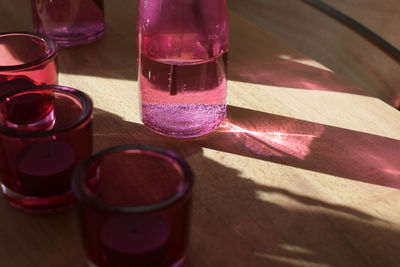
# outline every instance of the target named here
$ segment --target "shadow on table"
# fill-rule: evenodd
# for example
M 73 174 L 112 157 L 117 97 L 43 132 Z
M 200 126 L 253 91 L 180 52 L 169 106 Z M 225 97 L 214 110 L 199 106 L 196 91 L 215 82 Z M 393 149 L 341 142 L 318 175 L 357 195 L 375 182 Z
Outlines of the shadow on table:
M 311 60 L 285 44 L 273 38 L 265 31 L 251 23 L 232 10 L 230 20 L 230 36 L 231 42 L 230 47 L 229 78 L 235 81 L 250 83 L 304 89 L 334 91 L 365 95 L 364 91 L 339 77 L 338 75 L 318 66 Z M 136 27 L 137 7 L 140 0 L 124 1 L 104 0 L 106 27 L 104 36 L 93 43 L 83 46 L 59 49 L 59 67 L 61 73 L 128 80 L 137 80 Z M 2 5 L 4 14 L 16 14 L 14 23 L 4 23 L 2 31 L 32 31 L 32 23 L 30 3 L 14 5 Z M 17 9 L 19 13 L 14 13 Z
M 263 31 L 234 14 L 231 14 L 230 36 L 229 75 L 229 80 L 258 84 L 293 88 L 342 92 L 356 94 L 367 95 L 363 90 L 344 80 L 334 73 L 316 65 L 314 61 L 310 60 L 293 49 L 274 39 Z M 132 1 L 123 4 L 109 1 L 106 5 L 106 14 L 107 28 L 104 36 L 95 42 L 86 46 L 67 48 L 60 48 L 60 72 L 73 74 L 130 80 L 137 80 L 136 18 L 138 1 Z
M 259 51 L 261 47 L 259 45 L 255 46 L 256 40 L 252 41 L 250 35 L 245 43 L 232 41 L 228 64 L 230 80 L 250 83 L 291 88 L 341 92 L 354 94 L 367 95 L 363 90 L 344 80 L 334 73 L 325 69 L 312 66 L 302 63 L 303 58 L 295 58 L 299 55 L 287 55 L 290 50 L 281 48 L 277 49 L 269 47 L 268 51 L 263 50 Z M 72 48 L 64 48 L 60 49 L 60 71 L 66 73 L 130 80 L 137 80 L 137 56 L 136 52 L 137 48 L 113 31 L 110 31 L 101 39 L 94 43 L 87 46 Z M 233 38 L 239 38 L 242 33 L 233 31 Z M 79 58 L 79 64 L 75 61 Z M 134 35 L 135 31 L 130 34 Z
M 400 171 L 395 162 L 400 153 L 400 142 L 396 140 L 280 116 L 253 111 L 236 107 L 229 107 L 229 122 L 215 132 L 201 138 L 186 140 L 181 140 L 166 138 L 153 133 L 141 124 L 124 121 L 116 115 L 100 110 L 95 110 L 95 146 L 96 150 L 110 146 L 132 143 L 146 143 L 173 149 L 183 155 L 191 165 L 196 175 L 192 223 L 190 257 L 190 266 L 296 266 L 304 264 L 324 264 L 328 266 L 395 266 L 400 259 L 398 255 L 400 232 L 390 223 L 353 208 L 320 200 L 303 194 L 293 192 L 274 186 L 258 184 L 247 177 L 243 177 L 238 169 L 230 168 L 204 155 L 204 148 L 212 149 L 314 171 L 366 182 L 399 188 L 396 176 Z M 296 183 L 296 177 L 289 177 Z M 272 181 L 265 177 L 265 182 Z
M 86 46 L 65 48 L 59 48 L 59 68 L 60 72 L 70 74 L 86 76 L 94 76 L 108 78 L 127 80 L 137 80 L 137 59 L 136 46 L 129 42 L 128 42 L 117 33 L 112 31 L 107 31 L 103 37 L 95 42 Z
M 302 55 L 292 48 L 281 42 L 274 39 L 263 31 L 238 18 L 232 21 L 231 30 L 231 36 L 229 60 L 228 66 L 229 70 L 229 79 L 242 82 L 298 89 L 303 89 L 340 92 L 363 95 L 368 95 L 364 90 L 345 80 L 333 72 L 328 70 L 314 61 Z
M 137 80 L 137 72 L 136 23 L 137 9 L 139 0 L 123 1 L 105 0 L 104 3 L 106 28 L 104 35 L 99 39 L 88 45 L 75 47 L 59 48 L 59 62 L 60 72 L 70 74 L 118 79 L 129 80 Z
M 279 187 L 260 185 L 245 177 L 241 176 L 239 171 L 227 168 L 215 161 L 205 158 L 202 163 L 203 167 L 214 170 L 211 175 L 206 173 L 202 176 L 197 176 L 192 223 L 191 252 L 193 256 L 192 266 L 315 266 L 360 266 L 396 266 L 400 258 L 398 254 L 400 233 L 392 224 L 373 217 L 356 209 L 328 202 L 303 194 L 295 193 Z

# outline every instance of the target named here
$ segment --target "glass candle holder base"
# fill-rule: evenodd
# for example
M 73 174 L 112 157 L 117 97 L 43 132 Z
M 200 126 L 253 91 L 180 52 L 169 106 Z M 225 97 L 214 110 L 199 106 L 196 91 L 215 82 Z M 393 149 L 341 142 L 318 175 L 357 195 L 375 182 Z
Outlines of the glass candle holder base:
M 45 198 L 31 197 L 22 195 L 15 192 L 11 190 L 1 183 L 1 189 L 6 199 L 10 205 L 16 208 L 25 212 L 39 214 L 52 213 L 64 210 L 68 208 L 74 203 L 75 199 L 72 192 L 68 192 L 64 194 Z
M 81 33 L 74 38 L 73 34 L 67 33 L 69 35 L 52 35 L 51 37 L 57 44 L 58 45 L 64 47 L 69 47 L 85 45 L 89 44 L 95 41 L 103 36 L 104 32 L 104 26 L 100 27 L 99 27 L 98 31 L 94 33 L 90 31 Z
M 88 44 L 98 39 L 103 35 L 105 26 L 104 19 L 104 7 L 103 0 L 59 0 L 55 1 L 51 0 L 31 0 L 34 29 L 39 32 L 48 36 L 54 40 L 59 46 L 76 46 Z

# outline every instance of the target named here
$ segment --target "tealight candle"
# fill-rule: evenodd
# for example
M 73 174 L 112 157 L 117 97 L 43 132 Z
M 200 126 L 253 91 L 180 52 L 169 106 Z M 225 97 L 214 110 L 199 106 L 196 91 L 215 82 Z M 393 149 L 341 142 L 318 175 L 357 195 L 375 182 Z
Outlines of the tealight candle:
M 75 163 L 75 154 L 72 148 L 65 142 L 61 140 L 53 140 L 55 141 L 35 143 L 26 146 L 17 156 L 17 173 L 21 187 L 25 191 L 27 195 L 34 196 L 50 196 L 68 192 L 70 189 L 70 185 L 71 173 Z
M 101 232 L 101 241 L 105 249 L 107 257 L 117 266 L 136 266 L 142 264 L 146 264 L 149 266 L 157 266 L 161 264 L 163 259 L 165 249 L 170 233 L 169 225 L 167 224 L 166 220 L 160 217 L 112 217 L 104 223 Z

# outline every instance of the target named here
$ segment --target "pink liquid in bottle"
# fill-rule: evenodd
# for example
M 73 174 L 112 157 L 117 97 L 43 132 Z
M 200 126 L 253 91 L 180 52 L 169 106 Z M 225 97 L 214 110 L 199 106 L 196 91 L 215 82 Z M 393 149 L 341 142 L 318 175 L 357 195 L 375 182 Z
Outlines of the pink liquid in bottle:
M 209 133 L 220 125 L 226 117 L 227 56 L 229 40 L 228 31 L 228 17 L 226 0 L 157 0 L 151 2 L 141 1 L 139 11 L 138 27 L 139 73 L 141 108 L 142 121 L 149 128 L 163 135 L 175 137 L 192 137 L 199 136 Z

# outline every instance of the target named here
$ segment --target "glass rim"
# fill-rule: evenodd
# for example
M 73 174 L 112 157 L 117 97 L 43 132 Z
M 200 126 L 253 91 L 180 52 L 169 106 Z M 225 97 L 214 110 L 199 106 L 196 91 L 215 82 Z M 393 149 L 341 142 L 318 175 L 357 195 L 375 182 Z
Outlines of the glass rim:
M 0 125 L 0 133 L 8 136 L 20 138 L 31 138 L 50 137 L 62 133 L 67 132 L 76 128 L 83 124 L 92 116 L 93 108 L 93 103 L 91 98 L 85 93 L 77 89 L 65 86 L 57 85 L 42 85 L 38 86 L 34 86 L 25 88 L 20 88 L 8 91 L 7 93 L 0 95 L 0 104 L 4 101 L 9 97 L 16 95 L 20 93 L 25 93 L 34 92 L 40 90 L 47 90 L 47 89 L 67 95 L 71 95 L 78 99 L 82 106 L 82 110 L 79 116 L 74 121 L 59 128 L 49 130 L 27 131 L 20 130 Z
M 101 151 L 93 155 L 82 162 L 76 167 L 72 175 L 72 190 L 78 201 L 85 202 L 101 210 L 126 214 L 140 214 L 147 213 L 163 209 L 177 202 L 186 196 L 191 193 L 194 182 L 193 173 L 188 163 L 178 154 L 171 150 L 149 145 L 139 144 L 131 144 L 129 145 L 116 146 Z M 88 194 L 85 181 L 86 179 L 86 171 L 90 168 L 92 163 L 103 158 L 108 155 L 118 152 L 131 150 L 132 151 L 147 151 L 155 153 L 161 156 L 167 157 L 177 164 L 179 167 L 183 178 L 177 187 L 182 189 L 176 191 L 174 194 L 160 201 L 145 205 L 137 205 L 125 206 L 112 204 L 96 196 Z
M 16 31 L 18 32 L 0 32 L 0 38 L 11 35 L 24 36 L 29 36 L 38 38 L 45 42 L 48 48 L 45 55 L 34 60 L 26 63 L 16 65 L 12 65 L 4 66 L 0 65 L 0 71 L 12 71 L 24 69 L 28 69 L 30 68 L 41 64 L 56 56 L 58 49 L 56 42 L 52 39 L 45 35 L 40 33 L 32 32 Z

